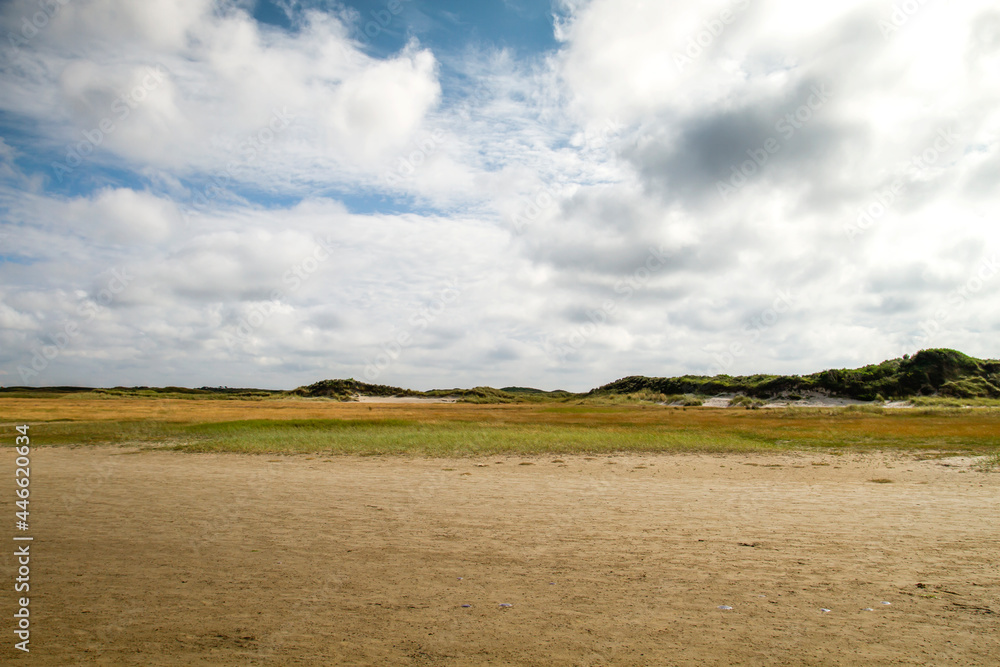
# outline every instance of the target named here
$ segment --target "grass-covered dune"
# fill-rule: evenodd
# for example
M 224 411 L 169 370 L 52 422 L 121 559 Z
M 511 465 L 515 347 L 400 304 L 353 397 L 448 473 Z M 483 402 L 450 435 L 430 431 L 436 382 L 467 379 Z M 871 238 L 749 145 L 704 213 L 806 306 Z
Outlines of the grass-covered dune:
M 630 376 L 599 387 L 585 394 L 557 391 L 548 392 L 525 387 L 446 389 L 423 392 L 381 385 L 373 385 L 353 380 L 326 380 L 292 391 L 294 395 L 351 400 L 357 395 L 384 396 L 452 397 L 464 402 L 479 403 L 508 403 L 582 399 L 612 399 L 618 396 L 661 396 L 682 404 L 695 396 L 708 396 L 724 393 L 733 393 L 758 398 L 789 396 L 815 391 L 833 396 L 868 401 L 882 399 L 906 399 L 923 396 L 969 399 L 1000 399 L 1000 361 L 976 359 L 952 349 L 927 349 L 916 354 L 854 369 L 830 369 L 807 375 L 694 376 L 664 377 Z
M 418 395 L 422 393 L 393 386 L 371 384 L 351 379 L 334 379 L 320 381 L 307 386 L 300 387 L 289 393 L 295 395 L 309 397 L 323 397 L 346 401 L 358 395 L 385 397 Z
M 960 398 L 1000 398 L 1000 361 L 976 359 L 952 349 L 928 349 L 911 356 L 889 360 L 855 369 L 831 369 L 807 375 L 689 376 L 665 378 L 638 376 L 627 377 L 592 390 L 591 395 L 635 394 L 645 391 L 668 395 L 687 394 L 710 395 L 722 393 L 735 393 L 762 398 L 816 391 L 835 396 L 860 400 L 899 399 L 933 395 Z
M 452 398 L 469 403 L 502 403 L 531 402 L 545 399 L 575 397 L 580 395 L 562 391 L 549 392 L 537 389 L 517 387 L 508 387 L 501 389 L 486 387 L 439 389 L 427 391 L 418 391 L 383 385 L 374 385 L 351 379 L 345 380 L 326 380 L 294 390 L 291 394 L 308 397 L 324 397 L 347 401 L 357 396 L 397 397 Z
M 258 400 L 289 397 L 320 398 L 349 402 L 360 396 L 395 397 L 452 398 L 465 403 L 493 404 L 553 402 L 582 402 L 600 405 L 634 402 L 699 405 L 702 397 L 723 394 L 739 394 L 744 402 L 779 397 L 794 399 L 808 392 L 820 392 L 831 396 L 868 401 L 884 399 L 908 399 L 919 405 L 941 404 L 946 405 L 972 404 L 995 405 L 1000 401 L 1000 360 L 978 360 L 952 349 L 927 349 L 916 354 L 854 369 L 830 369 L 807 375 L 694 376 L 666 377 L 629 376 L 584 393 L 548 391 L 524 387 L 481 387 L 418 391 L 392 386 L 371 384 L 352 379 L 327 379 L 289 391 L 222 387 L 185 388 L 181 387 L 119 387 L 104 389 L 84 387 L 0 387 L 0 397 L 54 398 L 85 393 L 109 398 L 124 397 Z

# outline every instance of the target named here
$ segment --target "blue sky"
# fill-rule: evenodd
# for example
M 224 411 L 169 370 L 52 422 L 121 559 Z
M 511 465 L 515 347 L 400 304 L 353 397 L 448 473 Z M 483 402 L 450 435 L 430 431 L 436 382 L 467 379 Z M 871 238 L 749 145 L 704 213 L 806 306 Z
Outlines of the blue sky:
M 262 30 L 274 29 L 291 34 L 300 31 L 308 11 L 333 11 L 344 17 L 345 33 L 363 53 L 379 58 L 389 58 L 415 39 L 437 57 L 442 107 L 458 104 L 470 94 L 470 79 L 463 70 L 464 60 L 472 53 L 484 51 L 505 51 L 524 61 L 540 60 L 559 46 L 553 35 L 553 9 L 548 3 L 514 2 L 419 2 L 413 0 L 330 3 L 285 3 L 266 0 L 253 3 L 250 14 Z M 92 160 L 83 168 L 65 172 L 55 168 L 53 164 L 65 164 L 72 145 L 47 144 L 44 132 L 32 118 L 8 113 L 0 113 L 0 128 L 7 143 L 18 151 L 16 162 L 24 172 L 45 175 L 48 191 L 66 196 L 84 196 L 106 187 L 155 188 L 138 170 L 110 161 Z M 336 197 L 355 213 L 398 213 L 408 210 L 429 212 L 411 197 L 400 198 L 387 193 L 359 192 L 354 188 L 334 187 L 312 193 Z M 237 192 L 246 200 L 267 207 L 287 205 L 290 199 L 250 188 Z
M 635 0 L 301 2 L 297 0 L 80 0 L 51 6 L 16 0 L 0 6 L 0 385 L 219 385 L 288 388 L 334 376 L 419 388 L 484 384 L 586 389 L 628 374 L 790 372 L 875 362 L 927 347 L 947 346 L 990 358 L 1000 323 L 996 261 L 1000 124 L 991 92 L 1000 86 L 1000 13 L 986 0 L 902 10 L 890 2 L 801 3 L 784 0 L 648 3 Z

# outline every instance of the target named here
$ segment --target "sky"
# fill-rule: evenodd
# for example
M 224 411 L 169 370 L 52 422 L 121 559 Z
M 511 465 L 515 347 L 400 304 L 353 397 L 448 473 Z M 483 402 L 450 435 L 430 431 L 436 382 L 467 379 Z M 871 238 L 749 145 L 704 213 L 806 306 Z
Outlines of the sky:
M 992 0 L 937 1 L 687 0 L 355 0 L 8 0 L 0 3 L 0 385 L 295 387 L 332 377 L 419 389 L 511 385 L 581 391 L 630 375 L 801 373 L 875 363 L 934 346 L 996 359 L 1000 319 L 1000 10 Z

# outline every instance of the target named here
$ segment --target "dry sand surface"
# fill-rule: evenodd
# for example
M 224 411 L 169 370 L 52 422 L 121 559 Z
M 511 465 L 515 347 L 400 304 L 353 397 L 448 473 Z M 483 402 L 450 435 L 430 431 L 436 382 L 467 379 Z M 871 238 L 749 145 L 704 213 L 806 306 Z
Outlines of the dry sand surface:
M 7 628 L 0 658 L 5 664 L 252 665 L 997 665 L 1000 654 L 999 474 L 977 470 L 970 459 L 919 460 L 898 454 L 687 455 L 502 457 L 463 459 L 287 457 L 140 452 L 119 448 L 41 448 L 32 453 L 31 656 L 12 649 L 13 586 L 0 600 Z M 13 582 L 15 562 L 9 547 L 2 561 L 4 581 Z M 0 498 L 13 498 L 12 474 L 0 480 Z M 13 451 L 5 449 L 3 470 L 13 470 Z
M 817 392 L 806 391 L 801 399 L 772 399 L 765 402 L 762 408 L 782 408 L 795 407 L 818 408 L 831 408 L 844 407 L 852 405 L 877 405 L 873 402 L 828 396 Z M 731 399 L 737 398 L 737 394 L 723 394 L 703 400 L 702 407 L 723 408 L 729 407 Z M 878 407 L 901 408 L 908 408 L 913 406 L 907 401 L 897 401 L 888 404 L 878 403 Z

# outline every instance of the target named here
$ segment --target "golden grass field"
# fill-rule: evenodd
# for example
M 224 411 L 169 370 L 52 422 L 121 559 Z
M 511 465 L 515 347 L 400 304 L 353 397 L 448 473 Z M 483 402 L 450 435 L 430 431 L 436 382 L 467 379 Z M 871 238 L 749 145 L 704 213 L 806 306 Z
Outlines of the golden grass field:
M 299 399 L 254 400 L 63 397 L 50 399 L 0 398 L 1 498 L 7 498 L 13 534 L 14 424 L 31 425 L 32 640 L 30 657 L 14 650 L 12 635 L 0 650 L 2 664 L 100 665 L 996 665 L 1000 649 L 1000 574 L 995 563 L 1000 537 L 1000 412 L 992 410 L 751 410 L 559 403 L 501 405 L 340 403 Z M 18 564 L 8 548 L 0 561 L 3 579 L 12 583 Z M 0 597 L 0 617 L 14 618 L 13 592 Z
M 1000 446 L 1000 409 L 777 409 L 759 410 L 681 408 L 652 405 L 605 406 L 556 402 L 514 405 L 346 403 L 325 400 L 288 398 L 259 400 L 98 398 L 68 396 L 54 399 L 0 398 L 0 436 L 12 433 L 12 423 L 46 422 L 44 442 L 52 444 L 119 444 L 126 442 L 151 446 L 172 446 L 193 451 L 282 452 L 319 452 L 362 454 L 403 453 L 430 455 L 462 455 L 500 452 L 737 451 L 814 448 L 896 448 L 989 454 Z

